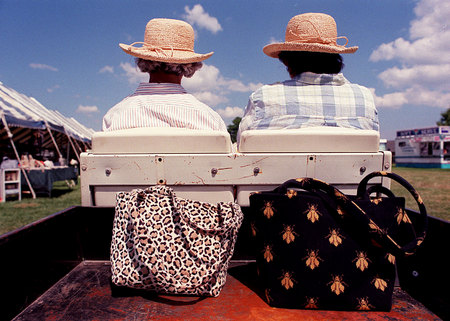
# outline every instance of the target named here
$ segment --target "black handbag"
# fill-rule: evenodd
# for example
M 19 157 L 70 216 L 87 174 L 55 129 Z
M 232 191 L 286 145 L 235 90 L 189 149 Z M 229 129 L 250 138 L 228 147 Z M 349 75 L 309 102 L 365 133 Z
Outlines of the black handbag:
M 261 295 L 268 304 L 275 307 L 335 310 L 375 310 L 390 311 L 392 303 L 392 296 L 395 280 L 395 257 L 399 255 L 411 255 L 423 241 L 426 233 L 427 221 L 426 209 L 419 195 L 409 183 L 396 174 L 384 172 L 375 172 L 365 177 L 359 184 L 356 196 L 347 196 L 329 184 L 312 178 L 291 179 L 272 191 L 256 193 L 250 196 L 251 230 L 255 240 L 257 272 Z M 420 214 L 413 224 L 405 210 L 405 198 L 395 197 L 391 191 L 380 184 L 367 188 L 368 181 L 375 176 L 388 177 L 398 182 L 412 194 L 419 206 Z M 378 197 L 370 197 L 375 192 Z

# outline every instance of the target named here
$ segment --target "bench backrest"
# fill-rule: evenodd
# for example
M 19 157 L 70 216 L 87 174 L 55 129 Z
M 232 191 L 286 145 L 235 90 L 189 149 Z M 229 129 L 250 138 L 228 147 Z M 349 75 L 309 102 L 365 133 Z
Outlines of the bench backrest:
M 239 151 L 243 153 L 259 153 L 270 152 L 275 153 L 298 152 L 377 152 L 379 149 L 379 141 L 380 137 L 378 132 L 373 130 L 363 130 L 346 128 L 322 126 L 297 129 L 267 130 L 252 130 L 244 131 L 240 138 Z
M 96 154 L 119 154 L 166 153 L 170 154 L 203 153 L 231 153 L 231 142 L 230 135 L 226 132 L 203 130 L 193 130 L 181 128 L 159 127 L 157 128 L 137 128 L 105 132 L 97 132 L 93 135 L 92 142 L 92 152 Z

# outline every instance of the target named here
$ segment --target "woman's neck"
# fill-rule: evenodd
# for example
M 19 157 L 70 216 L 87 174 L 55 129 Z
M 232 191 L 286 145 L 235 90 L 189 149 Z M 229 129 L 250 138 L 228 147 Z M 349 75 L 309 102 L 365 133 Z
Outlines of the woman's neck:
M 159 72 L 151 72 L 150 74 L 150 78 L 149 82 L 152 83 L 168 83 L 181 84 L 181 81 L 183 76 L 182 75 L 178 75 L 166 73 L 158 71 Z

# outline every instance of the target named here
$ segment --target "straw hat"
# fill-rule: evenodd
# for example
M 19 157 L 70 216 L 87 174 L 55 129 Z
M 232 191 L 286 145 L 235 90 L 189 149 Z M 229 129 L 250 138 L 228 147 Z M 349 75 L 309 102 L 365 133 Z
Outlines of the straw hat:
M 144 42 L 136 42 L 129 45 L 123 44 L 118 44 L 126 53 L 143 59 L 171 63 L 189 63 L 202 61 L 210 57 L 214 53 L 200 54 L 194 52 L 194 31 L 190 24 L 183 21 L 171 19 L 163 19 L 159 18 L 150 20 L 147 24 L 145 32 Z M 137 44 L 143 44 L 140 47 L 133 46 Z
M 353 47 L 346 47 L 348 40 L 345 36 L 337 37 L 337 29 L 335 21 L 332 17 L 326 14 L 318 13 L 305 13 L 293 17 L 289 22 L 286 29 L 285 39 L 285 43 L 275 43 L 267 45 L 263 48 L 263 52 L 270 57 L 277 58 L 281 51 L 306 51 L 313 52 L 336 53 L 354 53 L 358 48 L 357 46 Z M 341 38 L 347 41 L 344 45 L 338 45 L 336 40 Z

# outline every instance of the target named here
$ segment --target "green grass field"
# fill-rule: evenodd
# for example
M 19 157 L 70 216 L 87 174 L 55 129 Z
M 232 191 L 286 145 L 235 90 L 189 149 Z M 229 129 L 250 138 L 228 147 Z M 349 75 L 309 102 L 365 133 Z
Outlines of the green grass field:
M 38 196 L 35 200 L 28 196 L 24 195 L 22 201 L 8 201 L 0 204 L 0 234 L 2 234 L 18 228 L 42 218 L 72 206 L 81 204 L 81 198 L 80 185 L 78 184 L 72 189 L 69 188 L 64 181 L 54 182 L 51 198 Z
M 77 186 L 70 190 L 64 182 L 56 182 L 52 193 L 53 197 L 40 197 L 33 199 L 25 197 L 22 201 L 9 201 L 4 203 L 0 203 L 0 234 L 8 232 L 44 217 L 69 207 L 81 204 L 80 184 L 76 185 Z M 392 171 L 403 177 L 412 184 L 422 197 L 427 208 L 428 214 L 445 220 L 450 221 L 450 170 L 436 169 L 423 169 L 395 167 Z M 403 188 L 396 183 L 393 183 L 391 188 L 395 195 L 401 196 L 405 196 L 407 200 L 407 207 L 417 209 L 415 202 Z
M 450 169 L 422 169 L 416 168 L 394 167 L 393 172 L 401 176 L 411 184 L 421 196 L 427 209 L 428 215 L 440 218 L 445 220 L 450 221 Z M 417 206 L 414 200 L 405 189 L 396 183 L 391 184 L 391 190 L 398 196 L 404 196 L 407 201 L 407 207 L 413 209 L 417 209 Z

